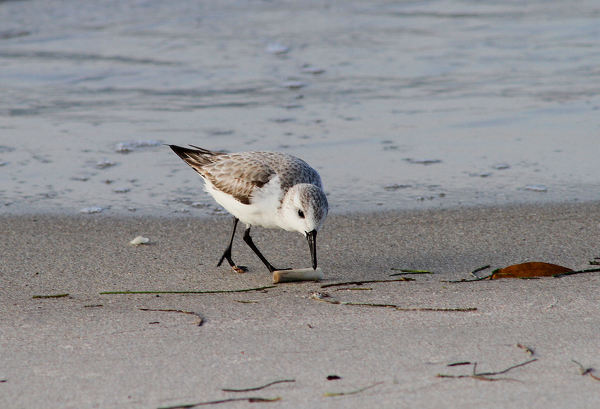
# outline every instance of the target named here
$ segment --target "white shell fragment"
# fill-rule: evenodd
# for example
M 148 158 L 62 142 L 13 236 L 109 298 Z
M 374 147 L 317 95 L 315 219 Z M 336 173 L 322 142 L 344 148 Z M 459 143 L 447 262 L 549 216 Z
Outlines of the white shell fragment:
M 548 190 L 547 186 L 539 184 L 540 185 L 528 185 L 524 187 L 525 190 L 537 192 L 547 192 Z
M 297 89 L 303 88 L 303 87 L 307 86 L 307 83 L 300 81 L 292 80 L 291 80 L 284 82 L 282 85 L 282 87 L 294 90 Z
M 99 169 L 103 169 L 111 167 L 116 165 L 116 162 L 108 160 L 105 159 L 105 160 L 98 161 L 95 166 Z
M 265 49 L 266 52 L 268 53 L 277 55 L 284 54 L 288 53 L 290 51 L 290 47 L 283 45 L 279 43 L 269 43 Z
M 323 273 L 320 267 L 316 268 L 318 269 L 309 268 L 286 270 L 277 270 L 273 272 L 273 283 L 289 282 L 304 281 L 317 281 L 323 279 Z
M 82 208 L 80 211 L 80 213 L 89 214 L 99 213 L 103 211 L 104 210 L 102 207 L 92 206 L 93 207 Z
M 130 242 L 131 245 L 138 245 L 145 244 L 149 243 L 150 239 L 146 237 L 141 236 L 137 236 L 132 240 Z

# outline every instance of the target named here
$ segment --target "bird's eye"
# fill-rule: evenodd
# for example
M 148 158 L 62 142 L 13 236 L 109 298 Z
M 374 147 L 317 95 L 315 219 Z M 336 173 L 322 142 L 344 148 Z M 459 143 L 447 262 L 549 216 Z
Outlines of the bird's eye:
M 298 216 L 301 218 L 305 218 L 304 212 L 302 210 L 298 210 Z

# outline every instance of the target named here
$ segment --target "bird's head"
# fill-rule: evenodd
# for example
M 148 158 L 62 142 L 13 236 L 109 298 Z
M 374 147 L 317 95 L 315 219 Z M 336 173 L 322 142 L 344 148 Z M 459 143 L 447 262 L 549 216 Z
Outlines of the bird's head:
M 316 245 L 316 238 L 318 230 L 322 227 L 328 213 L 328 204 L 327 199 L 322 189 L 315 185 L 303 183 L 295 185 L 289 189 L 284 198 L 281 210 L 286 225 L 285 229 L 299 232 L 307 238 L 311 253 L 313 268 L 317 268 Z

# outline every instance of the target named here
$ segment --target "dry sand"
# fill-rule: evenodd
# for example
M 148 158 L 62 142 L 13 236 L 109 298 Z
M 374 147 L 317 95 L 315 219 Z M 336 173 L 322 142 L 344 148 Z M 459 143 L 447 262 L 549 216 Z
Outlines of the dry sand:
M 319 237 L 320 264 L 326 275 L 325 282 L 281 284 L 263 291 L 212 294 L 100 295 L 103 290 L 233 290 L 271 285 L 271 276 L 239 239 L 234 246 L 234 259 L 250 268 L 246 275 L 215 267 L 230 227 L 229 219 L 68 217 L 46 216 L 2 216 L 0 326 L 0 408 L 149 408 L 247 396 L 283 399 L 267 407 L 422 408 L 596 408 L 600 399 L 600 382 L 581 374 L 573 360 L 600 368 L 600 273 L 531 280 L 502 280 L 455 284 L 444 281 L 470 277 L 469 271 L 486 264 L 496 267 L 532 260 L 552 262 L 578 269 L 588 267 L 588 260 L 600 255 L 600 205 L 592 204 L 473 209 L 332 216 Z M 256 242 L 276 266 L 305 267 L 310 260 L 305 240 L 289 233 L 256 229 Z M 432 270 L 435 275 L 415 275 L 415 281 L 363 284 L 368 290 L 348 290 L 351 286 L 320 288 L 324 284 L 341 281 L 388 279 L 392 267 Z M 440 379 L 438 373 L 469 374 L 472 366 L 446 367 L 456 361 L 478 362 L 478 371 L 498 371 L 532 358 L 539 360 L 500 376 L 510 380 Z M 330 304 L 309 298 L 312 292 L 327 292 L 332 300 L 392 304 L 409 308 L 478 308 L 472 312 L 400 311 L 388 308 Z M 296 380 L 249 393 L 224 392 L 220 389 L 256 386 L 279 379 Z M 377 386 L 352 395 L 329 397 L 325 393 L 351 391 L 380 382 Z M 132 246 L 127 243 L 138 234 L 151 238 L 151 245 Z M 69 297 L 41 299 L 32 296 L 66 293 Z M 222 407 L 248 407 L 248 402 L 230 402 Z M 515 345 L 520 343 L 535 350 L 533 357 Z M 193 314 L 143 309 L 188 311 Z M 335 373 L 341 380 L 325 379 Z

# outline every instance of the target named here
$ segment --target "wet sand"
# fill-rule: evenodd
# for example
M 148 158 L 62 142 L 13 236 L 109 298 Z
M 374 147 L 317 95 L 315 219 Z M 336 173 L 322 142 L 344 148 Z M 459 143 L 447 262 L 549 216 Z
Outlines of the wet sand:
M 234 245 L 234 260 L 251 268 L 245 275 L 215 266 L 230 229 L 229 218 L 159 218 L 88 216 L 0 216 L 1 289 L 0 297 L 1 407 L 148 408 L 248 396 L 282 399 L 268 407 L 309 408 L 313 407 L 378 408 L 416 407 L 431 408 L 527 407 L 532 408 L 596 407 L 600 382 L 581 374 L 573 359 L 587 366 L 600 367 L 597 341 L 600 334 L 600 273 L 530 280 L 499 280 L 456 284 L 445 281 L 470 277 L 470 271 L 490 263 L 493 268 L 526 261 L 545 261 L 580 269 L 600 253 L 600 203 L 333 215 L 319 236 L 320 264 L 327 278 L 321 283 L 281 284 L 263 291 L 212 294 L 100 295 L 103 290 L 230 290 L 270 286 L 270 275 L 239 238 Z M 275 266 L 305 267 L 310 259 L 305 239 L 291 233 L 255 229 L 256 243 Z M 493 382 L 473 379 L 441 379 L 436 374 L 470 374 L 472 366 L 446 366 L 459 361 L 478 362 L 478 371 L 498 371 L 533 358 L 538 360 L 499 376 L 506 379 Z M 411 276 L 415 281 L 380 283 L 353 286 L 320 288 L 324 284 L 342 281 L 388 279 L 392 267 L 430 270 L 436 274 Z M 406 308 L 477 308 L 473 311 L 401 311 L 388 308 L 333 304 L 310 299 L 312 292 L 327 292 L 330 300 L 396 305 Z M 231 393 L 220 389 L 257 386 L 279 379 L 296 379 L 255 392 Z M 328 397 L 323 394 L 355 390 L 380 382 L 377 386 L 352 395 Z M 140 234 L 150 238 L 152 244 L 134 247 L 127 242 Z M 39 299 L 32 296 L 69 293 L 67 297 Z M 517 342 L 535 350 L 533 357 L 516 346 Z M 247 407 L 248 402 L 234 402 L 222 407 Z M 326 376 L 336 374 L 342 379 L 327 381 Z M 193 314 L 143 309 L 188 311 Z

